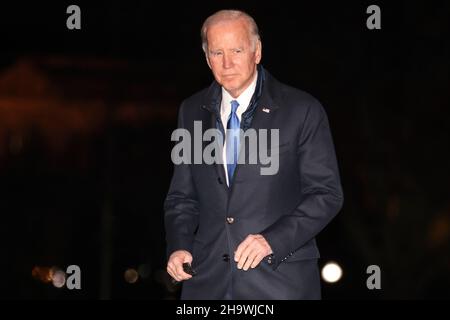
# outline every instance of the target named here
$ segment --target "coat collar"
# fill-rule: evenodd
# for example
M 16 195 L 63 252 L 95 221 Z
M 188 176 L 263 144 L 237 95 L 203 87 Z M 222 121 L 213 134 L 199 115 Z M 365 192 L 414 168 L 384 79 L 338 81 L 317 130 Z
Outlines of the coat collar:
M 249 105 L 254 107 L 252 108 L 249 107 L 243 115 L 244 118 L 254 112 L 256 107 L 261 106 L 265 108 L 270 108 L 271 110 L 275 110 L 279 108 L 279 104 L 275 103 L 277 99 L 276 93 L 274 90 L 274 86 L 277 80 L 270 75 L 270 73 L 265 70 L 262 65 L 258 65 L 258 79 L 254 94 Z M 202 108 L 203 108 L 219 116 L 220 116 L 220 107 L 222 96 L 221 86 L 218 82 L 214 80 L 206 92 L 203 98 Z

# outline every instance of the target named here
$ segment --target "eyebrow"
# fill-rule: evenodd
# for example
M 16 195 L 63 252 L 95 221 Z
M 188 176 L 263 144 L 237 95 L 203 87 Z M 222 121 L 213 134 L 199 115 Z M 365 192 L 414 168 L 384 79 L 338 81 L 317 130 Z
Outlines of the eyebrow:
M 219 49 L 214 49 L 216 50 L 210 49 L 209 48 L 209 52 L 213 52 L 226 51 L 243 50 L 244 50 L 244 47 L 234 47 L 236 48 L 231 48 L 227 50 Z

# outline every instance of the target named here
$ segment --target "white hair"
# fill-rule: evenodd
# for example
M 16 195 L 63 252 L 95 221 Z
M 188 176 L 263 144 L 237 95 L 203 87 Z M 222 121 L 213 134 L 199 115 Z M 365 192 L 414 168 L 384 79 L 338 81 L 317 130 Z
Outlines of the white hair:
M 252 50 L 255 50 L 256 44 L 260 39 L 259 30 L 257 25 L 253 18 L 245 12 L 238 10 L 220 10 L 207 18 L 203 24 L 201 30 L 202 49 L 206 54 L 208 46 L 207 39 L 207 31 L 209 27 L 220 22 L 229 21 L 233 21 L 243 19 L 246 21 L 248 27 L 249 37 L 252 41 Z

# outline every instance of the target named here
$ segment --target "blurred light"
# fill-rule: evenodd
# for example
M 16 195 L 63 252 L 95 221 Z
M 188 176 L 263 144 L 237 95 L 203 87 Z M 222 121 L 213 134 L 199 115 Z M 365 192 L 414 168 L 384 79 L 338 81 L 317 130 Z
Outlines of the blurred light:
M 438 246 L 447 244 L 449 242 L 450 232 L 450 220 L 449 216 L 447 212 L 439 215 L 433 219 L 429 225 L 428 234 L 428 244 L 433 248 L 439 247 Z
M 48 267 L 36 266 L 34 266 L 32 270 L 32 274 L 33 278 L 45 283 L 48 283 L 52 281 L 52 275 L 53 271 Z
M 342 276 L 342 268 L 335 262 L 328 262 L 322 269 L 322 276 L 323 280 L 330 283 L 334 283 L 340 280 Z
M 66 280 L 66 274 L 64 271 L 60 270 L 55 270 L 53 273 L 52 278 L 52 282 L 54 286 L 58 288 L 62 288 L 65 284 Z
M 141 264 L 140 266 L 139 264 L 138 271 L 137 269 L 139 275 L 141 278 L 146 279 L 150 276 L 151 270 L 151 268 L 149 264 Z
M 138 272 L 134 269 L 132 268 L 130 268 L 126 270 L 124 274 L 125 281 L 131 284 L 133 284 L 138 280 L 139 276 Z

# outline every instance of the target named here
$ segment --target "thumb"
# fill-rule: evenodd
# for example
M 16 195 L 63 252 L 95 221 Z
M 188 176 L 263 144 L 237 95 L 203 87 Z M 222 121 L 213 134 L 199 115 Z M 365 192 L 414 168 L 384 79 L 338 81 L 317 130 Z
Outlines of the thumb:
M 192 255 L 190 254 L 186 254 L 184 258 L 184 259 L 183 263 L 187 263 L 191 264 L 193 259 Z

